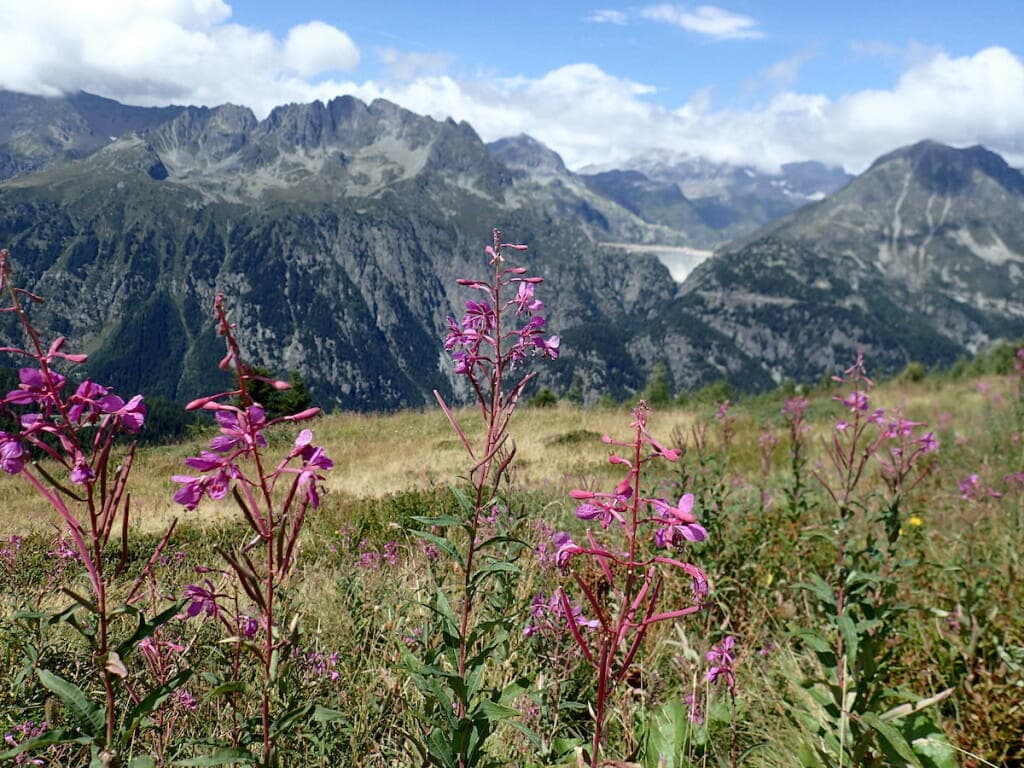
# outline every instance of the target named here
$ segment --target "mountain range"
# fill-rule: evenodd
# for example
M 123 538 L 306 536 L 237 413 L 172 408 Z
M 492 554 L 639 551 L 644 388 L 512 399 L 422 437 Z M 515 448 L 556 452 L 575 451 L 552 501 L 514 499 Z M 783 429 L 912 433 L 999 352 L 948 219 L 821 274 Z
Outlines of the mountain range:
M 461 386 L 440 346 L 446 319 L 467 297 L 454 279 L 481 274 L 491 226 L 530 246 L 525 264 L 548 279 L 541 287 L 550 329 L 562 336 L 563 357 L 542 371 L 541 382 L 559 391 L 623 395 L 640 389 L 653 367 L 663 365 L 676 389 L 690 389 L 723 377 L 744 389 L 762 389 L 785 378 L 818 379 L 864 348 L 875 365 L 891 370 L 912 359 L 935 364 L 1024 331 L 1024 176 L 984 148 L 955 149 L 927 141 L 886 154 L 858 177 L 815 163 L 792 164 L 772 174 L 669 153 L 636 158 L 619 168 L 567 169 L 558 154 L 526 135 L 484 144 L 469 124 L 420 116 L 382 100 L 366 104 L 352 97 L 278 107 L 261 121 L 244 106 L 136 108 L 84 93 L 51 99 L 0 91 L 0 244 L 11 249 L 22 284 L 49 299 L 37 318 L 44 327 L 79 341 L 91 353 L 88 372 L 123 389 L 184 400 L 220 385 L 215 364 L 221 352 L 208 309 L 217 290 L 227 293 L 251 358 L 276 372 L 300 371 L 318 402 L 332 408 L 379 409 L 421 404 L 434 387 L 459 398 Z M 718 247 L 679 285 L 650 250 Z

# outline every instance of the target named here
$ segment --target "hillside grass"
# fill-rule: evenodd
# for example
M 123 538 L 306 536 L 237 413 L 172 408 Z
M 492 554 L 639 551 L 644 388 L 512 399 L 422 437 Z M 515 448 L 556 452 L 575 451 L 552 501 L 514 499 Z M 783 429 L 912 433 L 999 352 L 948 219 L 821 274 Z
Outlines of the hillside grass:
M 1024 468 L 1017 378 L 990 375 L 956 380 L 934 377 L 915 382 L 887 382 L 872 392 L 872 402 L 931 425 L 941 442 L 932 472 L 915 492 L 901 546 L 913 565 L 902 571 L 901 594 L 915 608 L 903 630 L 900 652 L 905 662 L 894 684 L 926 697 L 952 686 L 954 694 L 937 708 L 943 732 L 954 746 L 979 757 L 962 757 L 961 766 L 1021 765 L 1024 760 L 1024 615 L 1024 492 L 1004 479 Z M 304 647 L 336 652 L 337 685 L 315 676 L 304 678 L 304 695 L 345 712 L 344 724 L 307 749 L 300 765 L 416 765 L 400 733 L 414 727 L 418 696 L 401 673 L 401 645 L 426 621 L 421 600 L 433 585 L 456 576 L 452 563 L 428 563 L 412 530 L 414 517 L 453 510 L 448 486 L 467 472 L 466 455 L 439 408 L 378 415 L 332 414 L 309 424 L 335 465 L 327 480 L 328 493 L 304 531 L 302 562 L 288 599 L 300 608 Z M 828 565 L 827 552 L 805 537 L 830 528 L 830 504 L 809 476 L 810 508 L 804 520 L 790 524 L 778 516 L 788 469 L 779 392 L 743 399 L 728 411 L 731 446 L 725 453 L 715 406 L 658 408 L 651 413 L 651 430 L 660 440 L 687 448 L 678 466 L 666 466 L 650 481 L 668 497 L 695 483 L 716 484 L 723 497 L 716 537 L 690 553 L 711 575 L 714 607 L 687 621 L 661 623 L 652 630 L 640 666 L 643 676 L 622 702 L 609 736 L 614 752 L 638 748 L 647 715 L 695 690 L 712 697 L 703 679 L 703 655 L 725 631 L 740 639 L 738 741 L 754 750 L 745 765 L 783 768 L 798 765 L 791 746 L 809 737 L 792 714 L 797 705 L 814 710 L 793 679 L 814 664 L 808 649 L 790 638 L 791 627 L 812 621 L 806 597 L 795 585 Z M 567 492 L 573 488 L 610 489 L 621 477 L 600 437 L 629 435 L 630 407 L 587 408 L 561 403 L 554 407 L 523 407 L 512 420 L 516 457 L 508 502 L 521 524 L 520 534 L 533 547 L 544 546 L 546 529 L 582 530 Z M 235 547 L 248 536 L 232 503 L 208 504 L 190 513 L 173 504 L 173 474 L 188 474 L 181 461 L 203 449 L 210 435 L 198 435 L 182 444 L 140 449 L 133 475 L 134 541 L 142 554 L 173 517 L 181 520 L 168 550 L 182 555 L 161 574 L 171 592 L 195 580 L 194 567 L 217 564 L 216 546 Z M 49 576 L 53 517 L 36 497 L 11 480 L 0 482 L 0 533 L 27 535 L 26 554 L 8 577 L 1 603 L 9 612 L 66 577 Z M 524 638 L 513 638 L 512 659 L 542 692 L 557 678 L 564 694 L 586 699 L 594 683 L 584 665 L 556 668 Z M 12 634 L 5 637 L 9 686 L 0 685 L 0 715 L 8 724 L 38 714 L 44 698 L 13 683 L 20 662 Z M 708 715 L 702 743 L 686 743 L 693 766 L 730 758 L 729 711 L 720 706 Z M 822 447 L 840 410 L 826 389 L 812 392 L 809 473 L 822 471 Z M 525 560 L 515 588 L 522 605 L 558 584 L 555 574 Z M 495 743 L 496 757 L 510 765 L 549 765 L 523 758 L 534 749 L 510 728 Z M 975 473 L 1003 495 L 965 502 L 957 483 Z M 584 708 L 562 712 L 558 733 L 586 734 L 589 721 Z M 268 434 L 272 454 L 286 450 L 297 429 L 280 427 Z M 715 462 L 701 466 L 694 438 L 704 424 Z M 181 730 L 200 740 L 212 727 L 208 718 L 182 719 Z M 763 465 L 758 440 L 767 431 L 780 439 Z M 194 642 L 217 642 L 191 622 L 181 630 Z M 463 408 L 456 417 L 472 435 L 479 415 Z M 400 554 L 394 567 L 382 563 L 379 555 L 390 541 Z

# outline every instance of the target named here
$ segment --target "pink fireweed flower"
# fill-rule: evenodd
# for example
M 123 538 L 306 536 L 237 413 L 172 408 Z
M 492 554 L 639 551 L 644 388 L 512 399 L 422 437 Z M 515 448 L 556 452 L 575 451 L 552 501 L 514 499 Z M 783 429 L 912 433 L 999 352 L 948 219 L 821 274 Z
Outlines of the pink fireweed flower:
M 786 400 L 781 411 L 782 414 L 793 419 L 802 419 L 811 402 L 805 397 L 794 397 Z
M 225 453 L 237 448 L 266 447 L 267 443 L 261 431 L 266 425 L 266 415 L 264 409 L 258 405 L 254 404 L 243 410 L 229 406 L 219 406 L 215 416 L 222 434 L 209 441 L 211 449 L 220 453 Z
M 980 477 L 977 473 L 973 473 L 957 483 L 963 500 L 977 500 L 985 497 L 996 498 L 1002 498 L 1003 494 L 991 488 L 982 485 Z
M 543 302 L 534 298 L 534 283 L 520 280 L 517 296 L 509 302 L 509 306 L 516 306 L 516 314 L 522 314 L 527 312 L 532 313 L 543 311 Z
M 735 694 L 736 685 L 734 672 L 735 656 L 733 650 L 735 643 L 735 638 L 729 634 L 706 654 L 706 660 L 712 664 L 706 675 L 706 679 L 709 683 L 716 684 L 723 679 L 731 694 Z
M 530 612 L 534 622 L 526 627 L 523 632 L 524 637 L 531 637 L 539 632 L 558 634 L 565 630 L 566 623 L 570 618 L 566 614 L 560 590 L 556 590 L 548 599 L 541 593 L 537 593 Z M 582 608 L 578 604 L 570 603 L 571 619 L 578 629 L 590 631 L 596 630 L 601 625 L 597 619 L 587 619 L 583 614 Z
M 313 435 L 311 430 L 305 429 L 300 432 L 294 444 L 293 456 L 301 457 L 303 464 L 299 472 L 298 486 L 306 493 L 307 501 L 314 507 L 319 507 L 320 501 L 318 486 L 325 478 L 318 472 L 333 470 L 334 463 L 325 453 L 322 447 L 312 445 Z
M 0 467 L 8 474 L 17 474 L 22 471 L 27 458 L 25 449 L 16 437 L 5 432 L 0 431 Z
M 870 399 L 866 392 L 855 390 L 844 398 L 837 397 L 833 398 L 841 402 L 843 406 L 847 407 L 851 413 L 859 411 L 868 411 Z
M 920 447 L 921 451 L 926 454 L 937 451 L 940 445 L 939 442 L 932 432 L 927 432 L 915 441 Z
M 563 532 L 556 532 L 552 537 L 552 541 L 556 548 L 554 559 L 557 567 L 563 569 L 567 567 L 571 559 L 576 555 L 585 551 L 575 543 L 570 534 Z
M 707 539 L 707 532 L 701 525 L 697 524 L 696 518 L 692 512 L 694 504 L 694 497 L 693 493 L 687 493 L 680 498 L 676 506 L 672 506 L 666 501 L 662 499 L 656 499 L 651 502 L 659 519 L 660 526 L 655 531 L 653 536 L 656 546 L 663 549 L 685 542 L 698 542 Z
M 217 601 L 222 595 L 217 592 L 212 582 L 208 579 L 204 579 L 202 586 L 194 584 L 186 585 L 184 595 L 190 602 L 186 612 L 189 618 L 193 618 L 204 612 L 207 617 L 214 617 L 219 614 L 220 608 Z
M 52 406 L 56 404 L 47 384 L 47 375 L 37 368 L 20 368 L 19 373 L 19 388 L 8 393 L 4 402 L 10 404 L 24 405 L 35 403 L 45 406 Z M 50 383 L 54 391 L 59 392 L 64 386 L 67 380 L 64 376 L 49 369 L 48 374 Z

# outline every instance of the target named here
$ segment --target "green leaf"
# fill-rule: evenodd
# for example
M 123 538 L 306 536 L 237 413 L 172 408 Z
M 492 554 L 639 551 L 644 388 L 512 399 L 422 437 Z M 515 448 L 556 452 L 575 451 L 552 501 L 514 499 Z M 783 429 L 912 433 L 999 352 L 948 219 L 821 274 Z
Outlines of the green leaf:
M 479 703 L 476 709 L 480 711 L 491 723 L 499 722 L 509 718 L 517 717 L 522 714 L 518 709 L 511 707 L 499 704 L 490 700 L 486 699 Z
M 675 756 L 683 755 L 690 732 L 690 724 L 685 706 L 681 700 L 670 700 L 656 709 L 648 720 L 647 735 L 644 756 L 644 768 L 682 768 Z M 662 764 L 662 758 L 667 758 L 668 762 Z
M 93 738 L 89 736 L 83 736 L 75 730 L 64 728 L 50 730 L 37 737 L 21 743 L 16 747 L 0 754 L 0 760 L 7 760 L 14 759 L 20 754 L 56 744 L 74 743 L 85 745 L 93 742 Z
M 55 674 L 44 669 L 37 669 L 37 675 L 42 685 L 56 695 L 81 723 L 86 734 L 92 737 L 97 743 L 101 741 L 105 727 L 105 713 L 103 707 L 96 703 L 89 700 L 88 696 L 74 684 Z
M 143 613 L 133 609 L 129 611 L 123 607 L 119 612 L 137 612 L 138 624 L 132 636 L 118 645 L 116 651 L 123 660 L 136 648 L 139 642 L 153 635 L 153 633 L 180 612 L 186 601 L 182 599 L 154 617 L 152 621 L 147 622 Z
M 901 730 L 906 739 L 910 742 L 914 751 L 920 758 L 925 768 L 958 768 L 959 764 L 956 752 L 950 744 L 945 734 L 939 726 L 926 713 L 918 713 L 914 717 L 906 719 L 902 724 Z
M 793 632 L 793 636 L 801 640 L 813 650 L 817 653 L 833 653 L 834 649 L 829 641 L 816 631 L 811 629 L 800 629 Z
M 312 720 L 316 722 L 323 723 L 333 722 L 345 718 L 342 712 L 319 705 L 316 705 L 312 715 Z
M 409 532 L 413 535 L 434 545 L 446 554 L 463 568 L 463 560 L 452 542 L 447 539 L 428 532 L 414 529 Z
M 855 659 L 857 658 L 859 646 L 859 639 L 857 631 L 853 621 L 848 615 L 844 615 L 838 618 L 838 627 L 845 646 L 845 653 L 848 658 Z
M 232 693 L 244 693 L 246 689 L 245 683 L 240 681 L 230 681 L 221 684 L 209 691 L 204 698 L 207 703 L 218 696 L 228 695 Z
M 154 758 L 148 755 L 136 756 L 127 764 L 127 768 L 156 768 L 156 763 Z
M 197 757 L 176 761 L 172 765 L 181 766 L 215 766 L 229 764 L 239 764 L 250 765 L 256 762 L 252 754 L 247 750 L 237 747 L 222 748 L 210 755 Z
M 884 747 L 888 747 L 890 751 L 916 768 L 924 768 L 920 760 L 904 737 L 896 728 L 880 719 L 875 713 L 870 712 L 860 715 L 861 721 L 877 733 Z

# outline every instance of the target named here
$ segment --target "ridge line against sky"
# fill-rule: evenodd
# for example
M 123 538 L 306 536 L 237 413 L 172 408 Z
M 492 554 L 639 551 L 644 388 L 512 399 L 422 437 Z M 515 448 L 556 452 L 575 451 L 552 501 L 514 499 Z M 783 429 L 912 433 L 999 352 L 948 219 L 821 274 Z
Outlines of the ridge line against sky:
M 442 4 L 410 0 L 342 5 L 321 0 L 278 2 L 191 0 L 0 0 L 0 26 L 7 32 L 0 53 L 0 88 L 47 95 L 84 90 L 135 105 L 242 103 L 264 117 L 273 106 L 350 94 L 367 101 L 383 97 L 421 114 L 469 121 L 485 141 L 526 132 L 559 152 L 570 167 L 615 163 L 651 150 L 682 152 L 773 171 L 780 163 L 812 159 L 860 171 L 876 157 L 896 147 L 928 138 L 960 146 L 981 143 L 1004 155 L 1014 165 L 1024 165 L 1024 3 L 1014 0 L 962 3 L 908 0 L 896 4 L 867 0 L 858 4 L 739 0 L 725 5 L 564 1 L 553 6 L 533 0 L 501 4 L 455 0 Z

